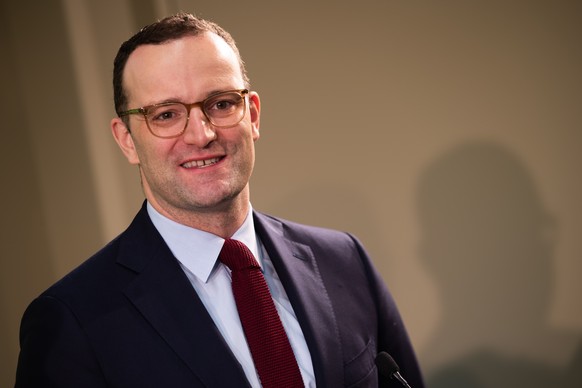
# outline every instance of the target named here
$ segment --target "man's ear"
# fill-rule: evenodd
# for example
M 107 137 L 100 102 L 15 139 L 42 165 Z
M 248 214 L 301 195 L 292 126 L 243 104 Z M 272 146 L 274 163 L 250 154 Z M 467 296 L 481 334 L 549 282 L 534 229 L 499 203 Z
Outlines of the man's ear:
M 251 127 L 253 139 L 255 141 L 259 139 L 260 135 L 259 131 L 260 123 L 260 99 L 258 93 L 254 92 L 249 92 L 249 107 L 251 122 Z
M 132 136 L 129 130 L 123 121 L 119 118 L 114 118 L 111 122 L 111 128 L 113 136 L 116 142 L 126 157 L 130 164 L 139 165 L 139 159 Z

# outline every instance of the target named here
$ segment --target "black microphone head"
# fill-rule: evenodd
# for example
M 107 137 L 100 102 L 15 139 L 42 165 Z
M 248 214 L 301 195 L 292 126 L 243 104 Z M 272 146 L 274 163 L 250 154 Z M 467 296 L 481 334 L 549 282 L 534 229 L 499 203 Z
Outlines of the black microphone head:
M 377 356 L 375 360 L 376 365 L 380 373 L 385 377 L 392 378 L 395 373 L 399 372 L 399 368 L 397 364 L 394 360 L 391 355 L 386 352 L 382 351 Z

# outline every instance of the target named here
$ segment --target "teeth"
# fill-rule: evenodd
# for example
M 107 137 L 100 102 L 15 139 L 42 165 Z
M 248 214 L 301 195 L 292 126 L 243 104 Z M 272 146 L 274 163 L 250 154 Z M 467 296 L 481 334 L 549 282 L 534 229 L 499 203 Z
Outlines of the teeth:
M 199 168 L 208 166 L 212 165 L 216 163 L 221 159 L 217 157 L 218 158 L 214 158 L 205 160 L 200 160 L 188 162 L 183 164 L 183 167 L 187 168 L 191 168 L 195 167 Z

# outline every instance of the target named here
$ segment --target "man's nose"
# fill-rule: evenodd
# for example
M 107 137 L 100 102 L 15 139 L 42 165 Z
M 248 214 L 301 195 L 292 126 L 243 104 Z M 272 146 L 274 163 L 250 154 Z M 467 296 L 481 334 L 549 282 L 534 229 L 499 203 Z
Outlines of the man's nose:
M 195 106 L 190 109 L 189 118 L 183 136 L 185 143 L 193 144 L 200 148 L 206 148 L 212 141 L 216 139 L 216 131 L 215 129 L 200 107 Z

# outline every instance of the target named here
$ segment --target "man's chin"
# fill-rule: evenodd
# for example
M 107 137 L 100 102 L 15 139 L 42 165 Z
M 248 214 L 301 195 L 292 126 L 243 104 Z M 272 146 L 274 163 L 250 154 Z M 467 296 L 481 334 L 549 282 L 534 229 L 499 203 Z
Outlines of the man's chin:
M 244 187 L 243 190 L 232 191 L 228 191 L 221 193 L 216 192 L 211 195 L 205 196 L 197 196 L 196 198 L 192 198 L 184 208 L 185 210 L 197 213 L 218 213 L 236 211 L 242 205 L 246 205 L 248 202 L 248 195 L 244 195 Z

